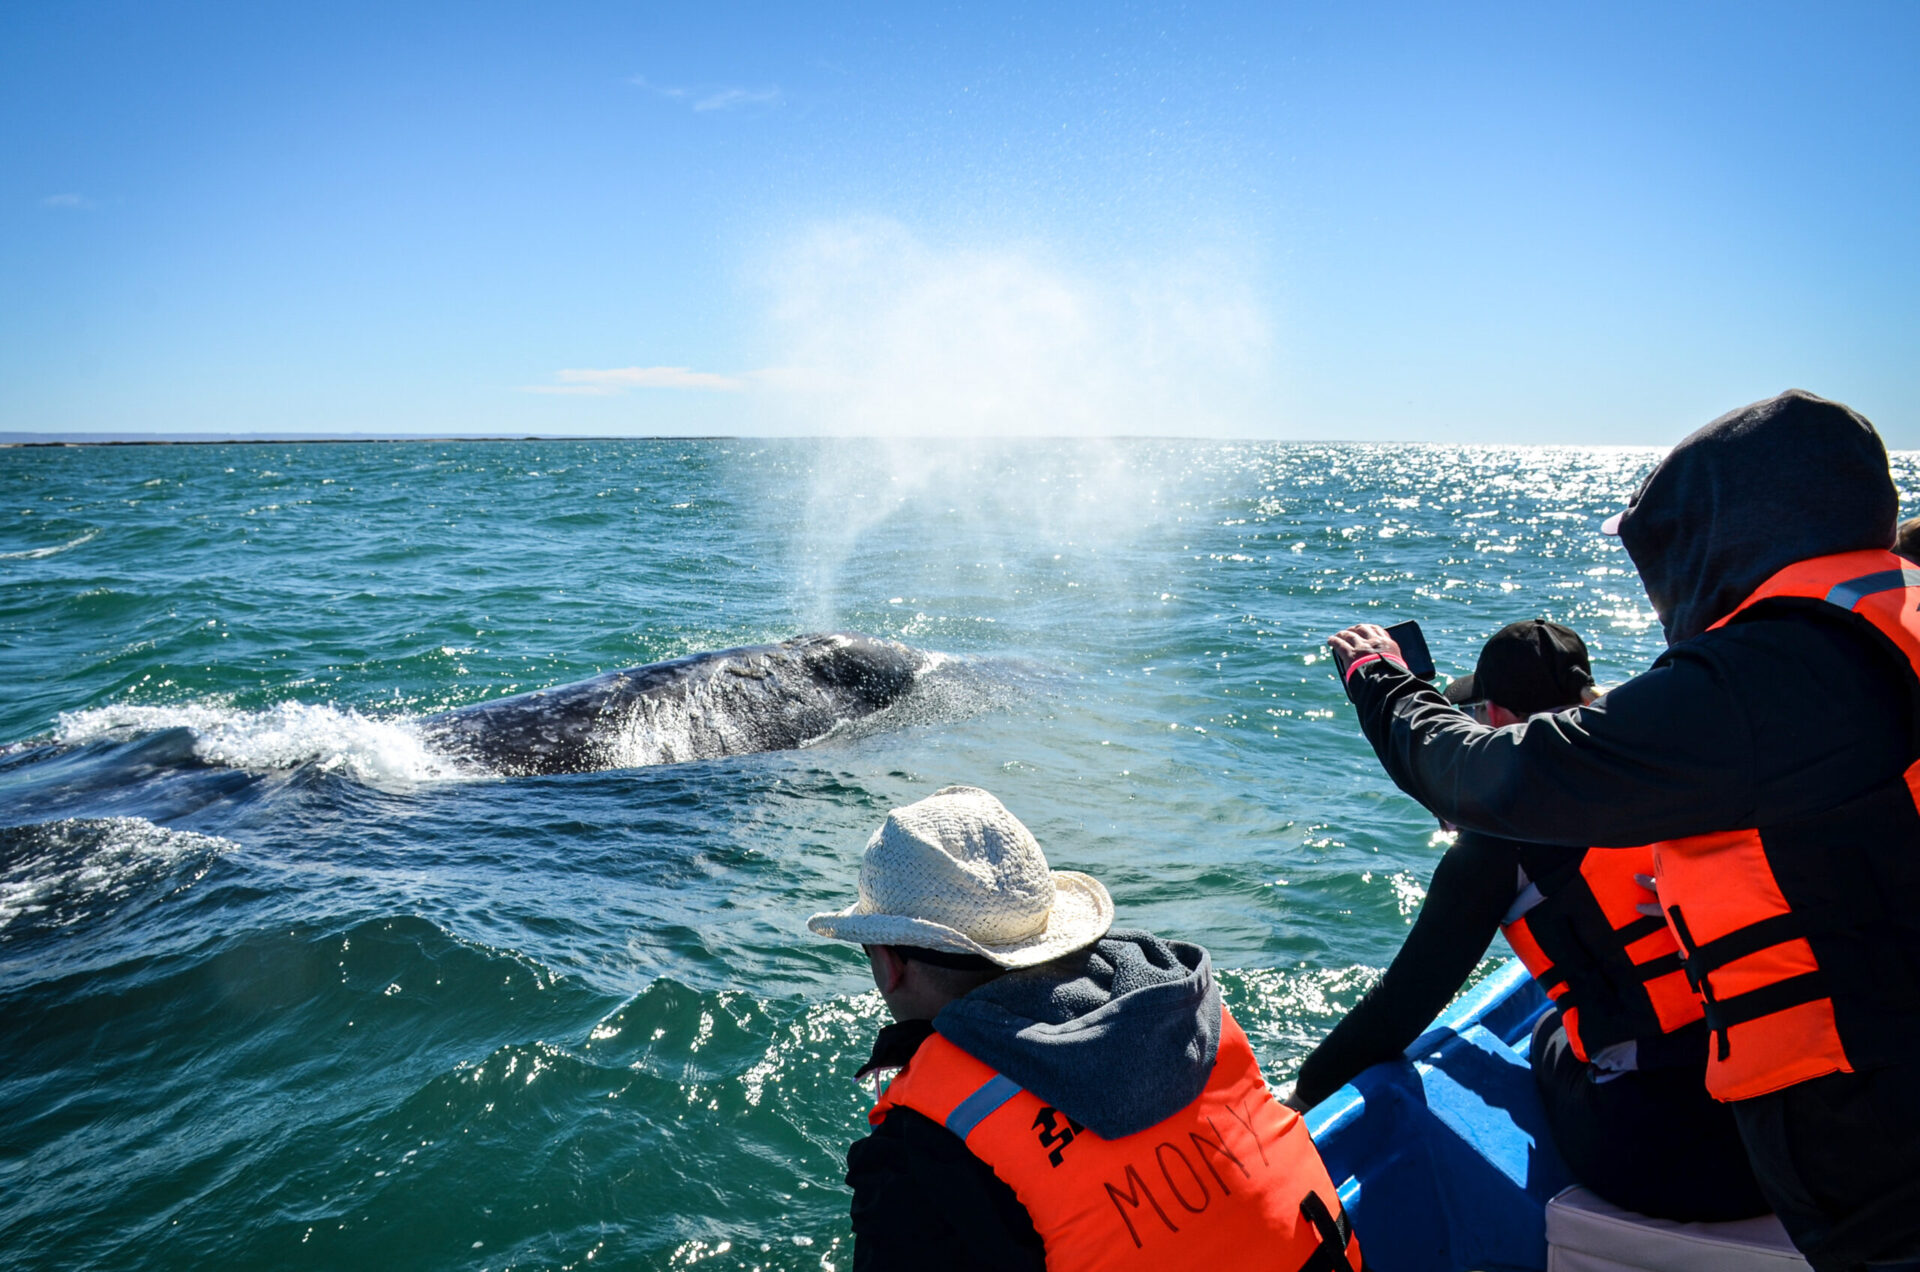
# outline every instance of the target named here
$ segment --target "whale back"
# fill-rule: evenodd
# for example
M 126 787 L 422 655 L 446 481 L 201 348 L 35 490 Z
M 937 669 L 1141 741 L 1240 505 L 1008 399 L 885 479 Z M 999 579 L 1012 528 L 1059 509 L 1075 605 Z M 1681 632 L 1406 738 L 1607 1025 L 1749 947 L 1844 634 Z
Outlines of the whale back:
M 508 775 L 578 772 L 704 759 L 803 746 L 843 723 L 884 708 L 903 695 L 930 661 L 927 654 L 896 642 L 846 632 L 693 655 L 606 673 L 576 683 L 477 704 L 426 719 L 422 727 L 432 742 Z
M 809 674 L 823 684 L 837 689 L 876 710 L 890 704 L 909 688 L 928 663 L 928 655 L 898 642 L 845 633 L 802 638 L 772 648 L 789 650 L 804 663 Z

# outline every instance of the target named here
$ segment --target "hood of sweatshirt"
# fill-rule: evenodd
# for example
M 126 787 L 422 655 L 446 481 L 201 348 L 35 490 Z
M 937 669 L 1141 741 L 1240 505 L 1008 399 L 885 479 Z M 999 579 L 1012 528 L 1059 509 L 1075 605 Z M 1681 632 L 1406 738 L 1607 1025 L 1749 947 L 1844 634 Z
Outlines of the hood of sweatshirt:
M 932 1022 L 939 1034 L 1103 1138 L 1113 1139 L 1148 1128 L 1197 1099 L 1210 1077 L 1218 1049 L 1223 1006 L 1206 951 L 1197 945 L 1161 940 L 1145 932 L 1114 930 L 1094 945 L 1047 964 L 1001 976 L 948 1004 Z
M 1764 581 L 1788 565 L 1816 556 L 1891 546 L 1899 507 L 1883 443 L 1869 421 L 1849 408 L 1797 389 L 1720 416 L 1679 443 L 1644 480 L 1617 527 L 1623 546 L 1635 564 L 1671 646 L 1694 637 L 1731 612 Z

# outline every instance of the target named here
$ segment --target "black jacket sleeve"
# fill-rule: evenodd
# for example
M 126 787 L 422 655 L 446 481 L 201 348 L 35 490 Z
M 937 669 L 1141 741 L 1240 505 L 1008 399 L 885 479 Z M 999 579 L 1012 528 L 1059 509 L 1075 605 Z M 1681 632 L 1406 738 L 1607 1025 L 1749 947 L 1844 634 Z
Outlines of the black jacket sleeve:
M 1019 1272 L 1045 1272 L 1044 1249 L 1029 1216 L 1013 1192 L 949 1130 L 912 1110 L 895 1108 L 871 1134 L 851 1146 L 846 1180 L 853 1190 L 854 1272 L 985 1272 L 1003 1268 Z
M 1673 648 L 1650 669 L 1591 705 L 1495 730 L 1478 725 L 1404 670 L 1384 660 L 1364 664 L 1346 682 L 1363 729 L 1394 782 L 1437 815 L 1458 825 L 1513 839 L 1570 846 L 1626 847 L 1701 833 L 1760 825 L 1819 813 L 1898 775 L 1911 752 L 1909 679 L 1879 643 L 1842 622 L 1794 615 L 1730 625 Z
M 1399 1059 L 1458 991 L 1484 955 L 1516 893 L 1520 847 L 1514 842 L 1464 831 L 1436 866 L 1427 897 L 1405 942 L 1382 977 L 1302 1063 L 1294 1091 L 1299 1103 L 1315 1105 L 1372 1064 Z

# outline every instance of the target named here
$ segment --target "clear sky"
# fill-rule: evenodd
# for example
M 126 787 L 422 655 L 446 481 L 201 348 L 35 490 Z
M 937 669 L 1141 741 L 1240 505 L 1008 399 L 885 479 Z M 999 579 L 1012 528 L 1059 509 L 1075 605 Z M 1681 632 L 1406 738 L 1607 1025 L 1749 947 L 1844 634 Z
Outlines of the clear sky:
M 1900 447 L 1920 446 L 1920 4 L 1741 3 L 1048 5 L 14 4 L 0 9 L 0 432 L 1121 432 L 1328 438 L 1668 443 L 1723 410 L 1793 385 L 1851 402 Z

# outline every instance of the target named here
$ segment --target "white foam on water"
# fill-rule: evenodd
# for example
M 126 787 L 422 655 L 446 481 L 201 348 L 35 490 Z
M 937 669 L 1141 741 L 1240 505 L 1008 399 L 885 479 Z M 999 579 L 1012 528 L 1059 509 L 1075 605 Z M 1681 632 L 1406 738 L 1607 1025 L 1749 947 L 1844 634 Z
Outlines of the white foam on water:
M 263 710 L 245 711 L 214 703 L 155 706 L 119 705 L 60 714 L 56 722 L 55 740 L 70 745 L 185 727 L 195 734 L 194 754 L 205 762 L 252 771 L 280 771 L 309 766 L 384 789 L 405 789 L 419 784 L 486 775 L 470 765 L 432 749 L 409 719 L 375 719 L 350 709 L 290 702 Z
M 89 529 L 76 538 L 66 543 L 48 547 L 8 552 L 0 552 L 0 560 L 29 559 L 40 559 L 56 555 L 87 543 L 99 535 L 100 527 L 94 527 Z
M 148 882 L 166 878 L 182 867 L 197 862 L 204 867 L 215 855 L 237 845 L 222 838 L 166 828 L 135 816 L 98 819 L 69 819 L 37 826 L 12 828 L 6 832 L 7 859 L 0 871 L 0 936 L 18 934 L 18 928 L 69 926 L 126 897 Z

